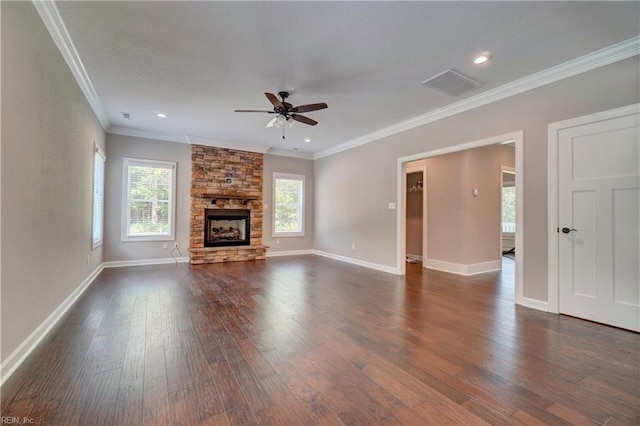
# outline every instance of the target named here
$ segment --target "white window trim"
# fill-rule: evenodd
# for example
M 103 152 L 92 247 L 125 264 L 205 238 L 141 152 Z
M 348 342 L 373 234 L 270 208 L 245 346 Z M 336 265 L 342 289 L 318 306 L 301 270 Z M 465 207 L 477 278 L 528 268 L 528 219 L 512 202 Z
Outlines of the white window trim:
M 176 184 L 177 162 L 131 158 L 125 157 L 123 163 L 123 188 L 122 231 L 121 242 L 162 241 L 175 241 Z M 171 187 L 171 191 L 169 195 L 169 234 L 164 234 L 140 236 L 133 236 L 129 235 L 129 194 L 130 187 L 129 182 L 129 168 L 132 166 L 166 168 L 172 171 L 171 176 L 172 180 Z
M 306 186 L 305 175 L 277 172 L 273 172 L 272 191 L 272 237 L 280 238 L 283 237 L 300 237 L 305 235 L 305 222 Z M 281 179 L 298 180 L 302 182 L 302 190 L 300 207 L 301 209 L 300 215 L 301 225 L 301 232 L 276 232 L 275 226 L 276 222 L 276 179 Z
M 94 142 L 93 169 L 92 196 L 92 225 L 91 229 L 92 243 L 92 250 L 94 250 L 102 245 L 104 240 L 104 203 L 105 195 L 106 173 L 106 154 L 97 143 Z M 102 189 L 102 212 L 101 217 L 102 223 L 100 236 L 99 240 L 94 238 L 96 222 L 95 224 L 96 215 L 95 212 L 96 206 L 95 187 L 96 183 L 95 179 L 96 167 L 96 156 L 102 159 L 103 166 Z

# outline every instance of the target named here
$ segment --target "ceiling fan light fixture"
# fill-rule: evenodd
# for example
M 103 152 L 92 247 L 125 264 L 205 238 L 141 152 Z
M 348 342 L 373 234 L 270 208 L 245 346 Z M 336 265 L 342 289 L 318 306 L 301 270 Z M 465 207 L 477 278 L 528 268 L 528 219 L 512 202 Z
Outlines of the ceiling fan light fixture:
M 274 118 L 276 119 L 271 121 L 273 121 L 273 125 L 274 127 L 279 128 L 283 126 L 286 122 L 286 118 L 282 115 L 279 115 Z
M 274 117 L 267 123 L 265 127 L 269 128 L 270 127 L 274 127 L 276 124 L 277 120 L 278 116 Z

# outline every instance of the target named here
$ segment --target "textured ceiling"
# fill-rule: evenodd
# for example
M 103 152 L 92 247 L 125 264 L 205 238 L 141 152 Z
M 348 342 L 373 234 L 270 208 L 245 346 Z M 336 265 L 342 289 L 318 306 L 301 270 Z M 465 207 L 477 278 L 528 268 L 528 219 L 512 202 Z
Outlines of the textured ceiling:
M 181 2 L 57 2 L 57 7 L 81 59 L 113 126 L 289 150 L 296 149 L 311 153 L 322 151 L 378 130 L 638 35 L 639 2 Z M 281 130 L 264 126 L 272 116 L 265 114 L 235 113 L 233 109 L 271 109 L 264 92 L 290 91 L 292 105 L 327 102 L 329 109 L 305 114 L 320 122 L 315 128 L 300 123 L 286 129 L 287 139 L 281 140 Z M 450 67 L 483 83 L 482 87 L 455 98 L 422 86 L 420 82 Z M 472 66 L 471 57 L 486 50 L 493 52 L 493 61 L 483 66 Z M 166 120 L 155 117 L 156 111 L 168 113 Z M 120 112 L 130 112 L 133 118 L 125 120 Z M 303 143 L 304 137 L 312 137 L 312 143 Z

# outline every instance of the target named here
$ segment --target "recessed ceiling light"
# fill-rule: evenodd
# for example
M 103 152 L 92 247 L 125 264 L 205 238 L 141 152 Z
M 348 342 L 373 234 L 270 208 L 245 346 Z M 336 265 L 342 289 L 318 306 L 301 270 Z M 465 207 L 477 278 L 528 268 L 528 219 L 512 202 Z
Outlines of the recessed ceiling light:
M 168 116 L 167 114 L 163 113 L 156 113 L 156 116 L 160 118 L 167 118 Z
M 492 57 L 491 53 L 489 52 L 484 52 L 474 57 L 473 61 L 473 64 L 478 65 L 484 64 L 490 61 Z
M 311 142 L 311 138 L 310 137 L 306 137 L 304 140 L 305 143 L 309 143 Z

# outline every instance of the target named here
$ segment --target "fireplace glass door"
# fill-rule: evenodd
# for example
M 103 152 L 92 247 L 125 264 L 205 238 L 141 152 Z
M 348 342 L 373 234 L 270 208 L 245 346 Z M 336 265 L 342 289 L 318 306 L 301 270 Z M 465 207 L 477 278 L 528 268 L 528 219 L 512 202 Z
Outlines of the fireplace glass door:
M 205 247 L 227 246 L 250 245 L 250 210 L 222 209 L 207 209 L 205 216 Z

